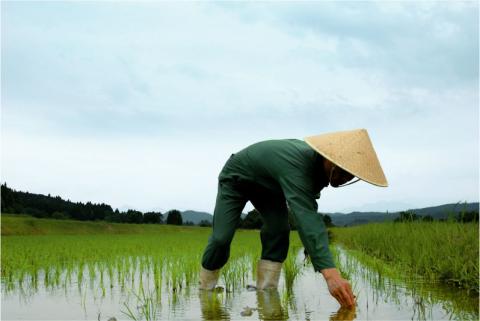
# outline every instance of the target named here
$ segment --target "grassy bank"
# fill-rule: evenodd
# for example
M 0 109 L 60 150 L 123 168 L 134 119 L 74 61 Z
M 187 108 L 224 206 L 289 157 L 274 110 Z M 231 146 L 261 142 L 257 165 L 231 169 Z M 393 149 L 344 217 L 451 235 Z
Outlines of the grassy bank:
M 25 215 L 9 214 L 1 214 L 1 236 L 24 235 L 71 235 L 94 234 L 143 234 L 160 233 L 166 230 L 179 231 L 187 231 L 193 228 L 203 230 L 209 230 L 205 228 L 186 226 L 165 225 L 151 224 L 134 224 L 114 223 L 102 221 L 81 221 L 67 220 L 45 219 L 40 219 Z
M 422 222 L 390 223 L 375 223 L 353 227 L 332 229 L 334 241 L 344 245 L 348 248 L 360 251 L 373 257 L 380 259 L 388 265 L 405 275 L 411 274 L 420 275 L 429 280 L 435 280 L 456 285 L 478 293 L 479 281 L 479 266 L 478 262 L 479 252 L 479 241 L 478 224 L 471 223 L 463 224 L 452 222 Z

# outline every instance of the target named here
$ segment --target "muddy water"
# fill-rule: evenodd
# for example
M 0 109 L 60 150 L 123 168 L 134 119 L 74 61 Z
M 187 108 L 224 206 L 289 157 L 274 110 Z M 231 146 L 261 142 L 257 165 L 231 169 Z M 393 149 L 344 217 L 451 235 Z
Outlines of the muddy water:
M 35 287 L 24 284 L 22 288 L 17 287 L 9 288 L 2 280 L 2 320 L 107 320 L 112 317 L 121 320 L 143 319 L 152 320 L 407 320 L 478 320 L 478 297 L 472 297 L 463 292 L 424 282 L 419 279 L 407 281 L 385 277 L 374 268 L 363 264 L 347 251 L 337 248 L 343 272 L 348 274 L 357 296 L 357 307 L 351 310 L 341 309 L 338 304 L 330 295 L 322 276 L 314 272 L 311 266 L 305 266 L 291 288 L 287 289 L 282 275 L 278 290 L 262 291 L 247 289 L 247 284 L 255 284 L 252 278 L 247 279 L 239 290 L 229 293 L 221 289 L 215 292 L 198 291 L 194 286 L 174 292 L 165 284 L 156 289 L 146 276 L 142 276 L 137 273 L 122 286 L 115 280 L 110 281 L 106 275 L 102 280 L 96 279 L 78 284 L 75 277 L 55 285 L 46 287 L 40 282 Z M 87 270 L 84 280 L 89 279 Z M 302 256 L 300 250 L 298 260 Z

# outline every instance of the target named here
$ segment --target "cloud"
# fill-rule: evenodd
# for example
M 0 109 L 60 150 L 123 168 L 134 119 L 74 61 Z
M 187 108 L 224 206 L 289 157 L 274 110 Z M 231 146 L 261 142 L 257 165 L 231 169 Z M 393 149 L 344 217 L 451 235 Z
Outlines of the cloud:
M 81 200 L 101 198 L 115 206 L 130 204 L 140 207 L 180 207 L 211 211 L 216 190 L 216 175 L 229 154 L 257 141 L 276 138 L 298 138 L 323 132 L 367 127 L 392 186 L 387 190 L 374 190 L 366 184 L 341 191 L 325 191 L 319 207 L 329 211 L 365 203 L 439 203 L 478 198 L 478 4 L 441 3 L 325 2 L 223 3 L 150 3 L 66 2 L 40 3 L 2 2 L 2 177 L 12 186 L 38 192 L 56 193 Z
M 262 21 L 268 20 L 297 38 L 315 39 L 315 43 L 328 43 L 331 50 L 319 50 L 307 44 L 305 52 L 319 63 L 323 63 L 335 68 L 363 69 L 373 73 L 390 75 L 389 80 L 395 85 L 407 86 L 412 83 L 416 86 L 438 87 L 455 86 L 478 81 L 478 75 L 478 4 L 471 3 L 447 2 L 343 2 L 339 3 L 325 2 L 305 2 L 292 4 L 287 2 L 281 3 L 248 3 L 232 7 L 228 4 L 218 5 L 231 14 L 245 20 Z

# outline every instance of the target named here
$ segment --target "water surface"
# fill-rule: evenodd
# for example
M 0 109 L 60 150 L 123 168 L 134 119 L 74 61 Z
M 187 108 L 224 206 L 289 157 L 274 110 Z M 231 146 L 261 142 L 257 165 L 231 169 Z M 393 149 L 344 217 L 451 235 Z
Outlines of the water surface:
M 234 292 L 228 292 L 223 289 L 213 292 L 200 291 L 193 285 L 173 289 L 167 282 L 153 281 L 153 271 L 148 268 L 134 268 L 129 272 L 115 270 L 106 273 L 85 267 L 80 278 L 78 271 L 73 273 L 59 272 L 54 280 L 46 280 L 41 274 L 33 281 L 27 278 L 20 284 L 2 279 L 2 320 L 107 320 L 111 317 L 121 320 L 143 319 L 154 320 L 350 320 L 478 320 L 478 296 L 469 295 L 465 292 L 416 279 L 408 281 L 397 278 L 387 277 L 373 267 L 363 263 L 351 253 L 336 246 L 336 253 L 342 270 L 350 279 L 357 297 L 356 309 L 341 309 L 335 299 L 331 297 L 321 274 L 315 273 L 311 265 L 303 263 L 303 251 L 299 251 L 297 261 L 301 266 L 300 274 L 295 278 L 292 287 L 287 287 L 283 274 L 278 290 L 258 291 L 247 289 L 247 285 L 255 283 L 250 272 Z M 220 279 L 219 286 L 225 287 L 224 280 Z

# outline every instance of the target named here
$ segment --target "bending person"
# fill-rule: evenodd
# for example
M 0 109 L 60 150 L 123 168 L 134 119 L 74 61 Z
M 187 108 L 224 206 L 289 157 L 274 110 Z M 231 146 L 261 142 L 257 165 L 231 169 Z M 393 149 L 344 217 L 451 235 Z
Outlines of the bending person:
M 257 289 L 277 287 L 282 265 L 287 256 L 289 244 L 288 206 L 291 210 L 296 221 L 299 235 L 306 251 L 310 256 L 314 269 L 324 276 L 330 292 L 342 306 L 354 306 L 354 297 L 349 282 L 342 278 L 335 266 L 328 245 L 327 231 L 322 218 L 317 212 L 317 201 L 321 190 L 329 185 L 333 187 L 341 187 L 360 180 L 379 186 L 388 186 L 387 181 L 365 128 L 306 137 L 304 141 L 296 139 L 267 140 L 253 144 L 230 156 L 219 175 L 218 190 L 213 219 L 212 231 L 202 258 L 200 274 L 200 289 L 206 290 L 213 289 L 217 282 L 220 270 L 226 263 L 229 257 L 231 243 L 243 209 L 249 200 L 260 213 L 264 223 L 260 232 L 262 247 L 261 259 L 258 263 L 257 274 Z M 346 184 L 356 176 L 358 180 Z

